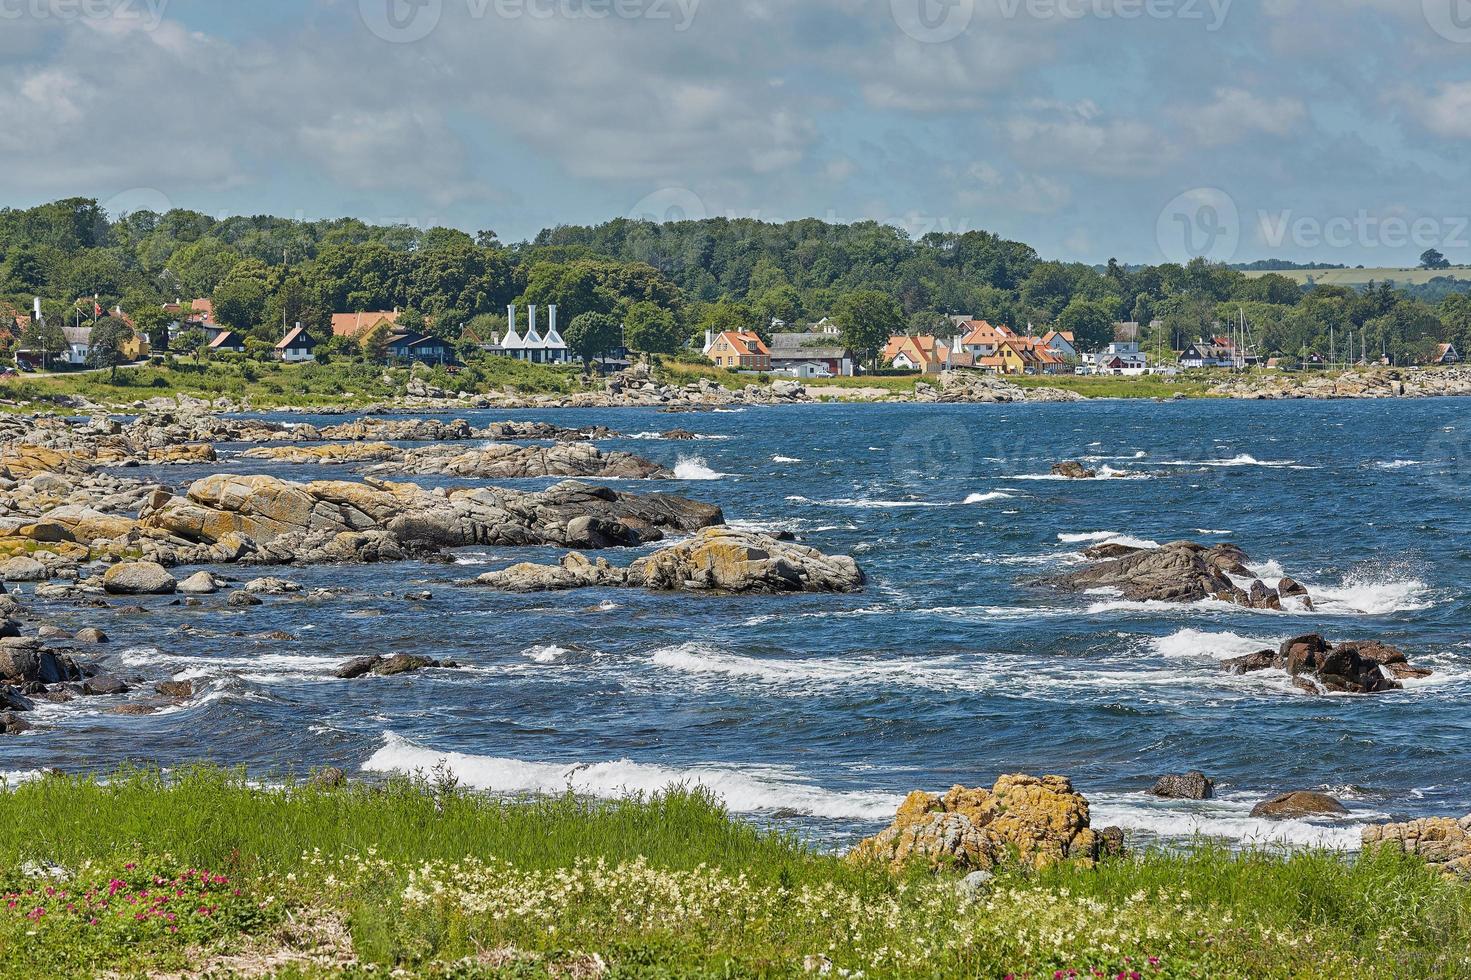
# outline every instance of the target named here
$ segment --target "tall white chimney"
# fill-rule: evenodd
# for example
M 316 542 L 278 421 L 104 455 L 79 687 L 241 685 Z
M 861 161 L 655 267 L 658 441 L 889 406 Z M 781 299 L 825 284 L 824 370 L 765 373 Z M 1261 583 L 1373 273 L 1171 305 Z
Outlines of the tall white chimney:
M 34 318 L 38 322 L 42 319 L 41 306 L 41 301 L 39 297 L 35 295 L 33 304 Z
M 548 307 L 548 315 L 549 319 L 548 334 L 556 333 L 557 329 L 557 312 L 558 308 L 556 304 L 550 304 Z
M 513 304 L 509 304 L 507 309 L 508 331 L 507 336 L 516 335 L 517 307 Z
M 533 304 L 528 304 L 528 330 L 527 335 L 530 336 L 537 333 L 537 305 Z

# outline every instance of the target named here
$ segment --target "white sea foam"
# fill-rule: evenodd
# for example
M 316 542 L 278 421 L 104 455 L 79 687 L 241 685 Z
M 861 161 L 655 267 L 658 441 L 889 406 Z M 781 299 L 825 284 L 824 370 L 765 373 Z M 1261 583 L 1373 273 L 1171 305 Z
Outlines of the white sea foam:
M 1089 793 L 1090 813 L 1094 826 L 1118 826 L 1126 830 L 1172 840 L 1184 840 L 1197 837 L 1217 838 L 1250 845 L 1283 845 L 1353 851 L 1359 847 L 1362 829 L 1367 823 L 1386 816 L 1375 812 L 1357 812 L 1342 820 L 1326 821 L 1296 819 L 1279 821 L 1251 817 L 1252 799 L 1217 799 L 1199 802 L 1157 800 L 1144 794 Z
M 1252 466 L 1258 467 L 1303 470 L 1312 470 L 1320 467 L 1301 464 L 1295 460 L 1260 460 L 1249 454 L 1243 453 L 1227 459 L 1185 460 L 1162 461 L 1159 465 L 1186 467 L 1202 467 L 1225 468 Z
M 1234 632 L 1211 632 L 1190 628 L 1184 628 L 1166 636 L 1153 638 L 1149 641 L 1152 648 L 1160 655 L 1171 659 L 1193 659 L 1208 658 L 1220 661 L 1257 652 L 1269 648 L 1276 648 L 1283 638 L 1266 638 L 1245 636 Z
M 1129 535 L 1122 532 L 1112 531 L 1100 531 L 1096 532 L 1062 533 L 1057 534 L 1058 540 L 1065 544 L 1096 544 L 1107 543 L 1123 545 L 1127 547 L 1142 548 L 1156 548 L 1160 546 L 1158 542 Z
M 967 496 L 963 502 L 966 505 L 971 505 L 1001 500 L 1014 499 L 1016 495 L 1000 491 L 993 491 L 984 493 L 973 493 Z
M 743 813 L 791 811 L 821 818 L 876 821 L 891 818 L 902 799 L 901 795 L 869 791 L 834 791 L 807 782 L 792 770 L 775 767 L 706 765 L 678 768 L 629 760 L 541 762 L 441 751 L 423 747 L 390 732 L 385 734 L 383 746 L 361 765 L 364 771 L 381 772 L 428 770 L 443 763 L 466 785 L 475 789 L 508 794 L 528 793 L 555 794 L 569 791 L 604 798 L 619 798 L 637 793 L 653 793 L 676 785 L 704 787 L 722 799 L 730 810 Z
M 1204 535 L 1221 536 L 1230 535 L 1235 533 L 1229 530 L 1223 530 L 1201 529 L 1196 529 L 1196 533 Z
M 537 645 L 521 651 L 521 655 L 534 663 L 543 664 L 555 664 L 564 662 L 572 654 L 571 650 L 552 644 L 546 645 Z
M 1305 583 L 1319 613 L 1380 615 L 1425 609 L 1435 605 L 1436 600 L 1426 582 L 1412 576 L 1397 577 L 1390 573 L 1352 572 L 1336 585 L 1328 585 Z
M 659 432 L 642 432 L 626 436 L 627 439 L 644 441 L 649 440 L 666 440 L 666 434 Z M 694 434 L 694 440 L 699 441 L 721 441 L 729 439 L 728 435 L 704 434 Z
M 711 481 L 723 479 L 727 474 L 717 472 L 708 467 L 705 458 L 698 456 L 680 456 L 674 469 L 674 479 L 688 481 Z
M 771 456 L 772 462 L 781 463 L 799 463 L 803 461 L 798 458 L 791 457 L 780 455 L 775 455 Z
M 1423 461 L 1404 459 L 1397 459 L 1390 461 L 1381 461 L 1373 464 L 1375 468 L 1387 470 L 1393 470 L 1424 465 Z

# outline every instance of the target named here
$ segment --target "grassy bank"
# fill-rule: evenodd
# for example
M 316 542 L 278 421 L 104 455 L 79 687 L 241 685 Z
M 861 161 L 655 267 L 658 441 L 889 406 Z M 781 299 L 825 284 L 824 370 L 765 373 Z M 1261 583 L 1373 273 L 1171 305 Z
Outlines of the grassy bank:
M 0 398 L 18 401 L 59 402 L 78 395 L 99 403 L 113 404 L 180 395 L 212 399 L 222 397 L 248 401 L 262 409 L 291 406 L 356 407 L 400 395 L 410 375 L 408 368 L 390 368 L 361 362 L 339 361 L 326 364 L 284 364 L 220 358 L 200 363 L 184 360 L 119 369 L 114 379 L 108 372 L 85 372 L 16 378 L 0 381 Z M 442 367 L 415 367 L 413 377 L 429 386 L 473 393 L 512 391 L 528 394 L 565 394 L 579 389 L 577 368 L 557 368 L 500 358 L 487 358 L 451 373 Z
M 951 876 L 866 870 L 732 820 L 701 794 L 673 792 L 642 801 L 592 802 L 569 797 L 508 803 L 461 792 L 442 776 L 375 787 L 254 789 L 237 774 L 204 768 L 165 779 L 153 773 L 122 774 L 106 783 L 47 776 L 0 795 L 0 890 L 0 975 L 81 976 L 212 969 L 322 977 L 399 967 L 413 975 L 518 976 L 798 976 L 810 971 L 862 976 L 1302 977 L 1471 975 L 1471 895 L 1408 861 L 1380 856 L 1359 860 L 1323 854 L 1235 855 L 1211 849 L 1119 859 L 1093 870 L 1058 868 L 1029 875 L 1005 873 L 980 897 L 965 898 Z

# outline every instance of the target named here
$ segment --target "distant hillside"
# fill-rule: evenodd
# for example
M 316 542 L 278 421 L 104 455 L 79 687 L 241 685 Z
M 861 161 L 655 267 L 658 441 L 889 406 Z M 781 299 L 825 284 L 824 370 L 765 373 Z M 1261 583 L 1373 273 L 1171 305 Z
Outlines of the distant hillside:
M 1373 282 L 1379 283 L 1391 281 L 1399 285 L 1424 285 L 1437 278 L 1445 278 L 1471 281 L 1471 266 L 1455 266 L 1448 269 L 1395 268 L 1387 267 L 1361 268 L 1264 270 L 1254 269 L 1242 272 L 1249 278 L 1257 278 L 1270 274 L 1282 276 L 1304 284 L 1351 286 L 1361 286 Z

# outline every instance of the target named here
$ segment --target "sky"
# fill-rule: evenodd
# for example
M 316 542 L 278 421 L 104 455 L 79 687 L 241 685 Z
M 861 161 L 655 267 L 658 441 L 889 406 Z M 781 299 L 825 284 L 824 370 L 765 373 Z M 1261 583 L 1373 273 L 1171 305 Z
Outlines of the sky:
M 982 229 L 1033 245 L 1044 257 L 1091 262 L 1284 259 L 1375 266 L 1413 265 L 1427 247 L 1471 264 L 1471 0 L 208 0 L 0 0 L 0 206 L 26 206 L 66 196 L 96 197 L 113 212 L 183 206 L 218 216 L 259 213 L 493 230 L 509 243 L 548 227 L 629 217 L 879 220 L 917 235 Z

